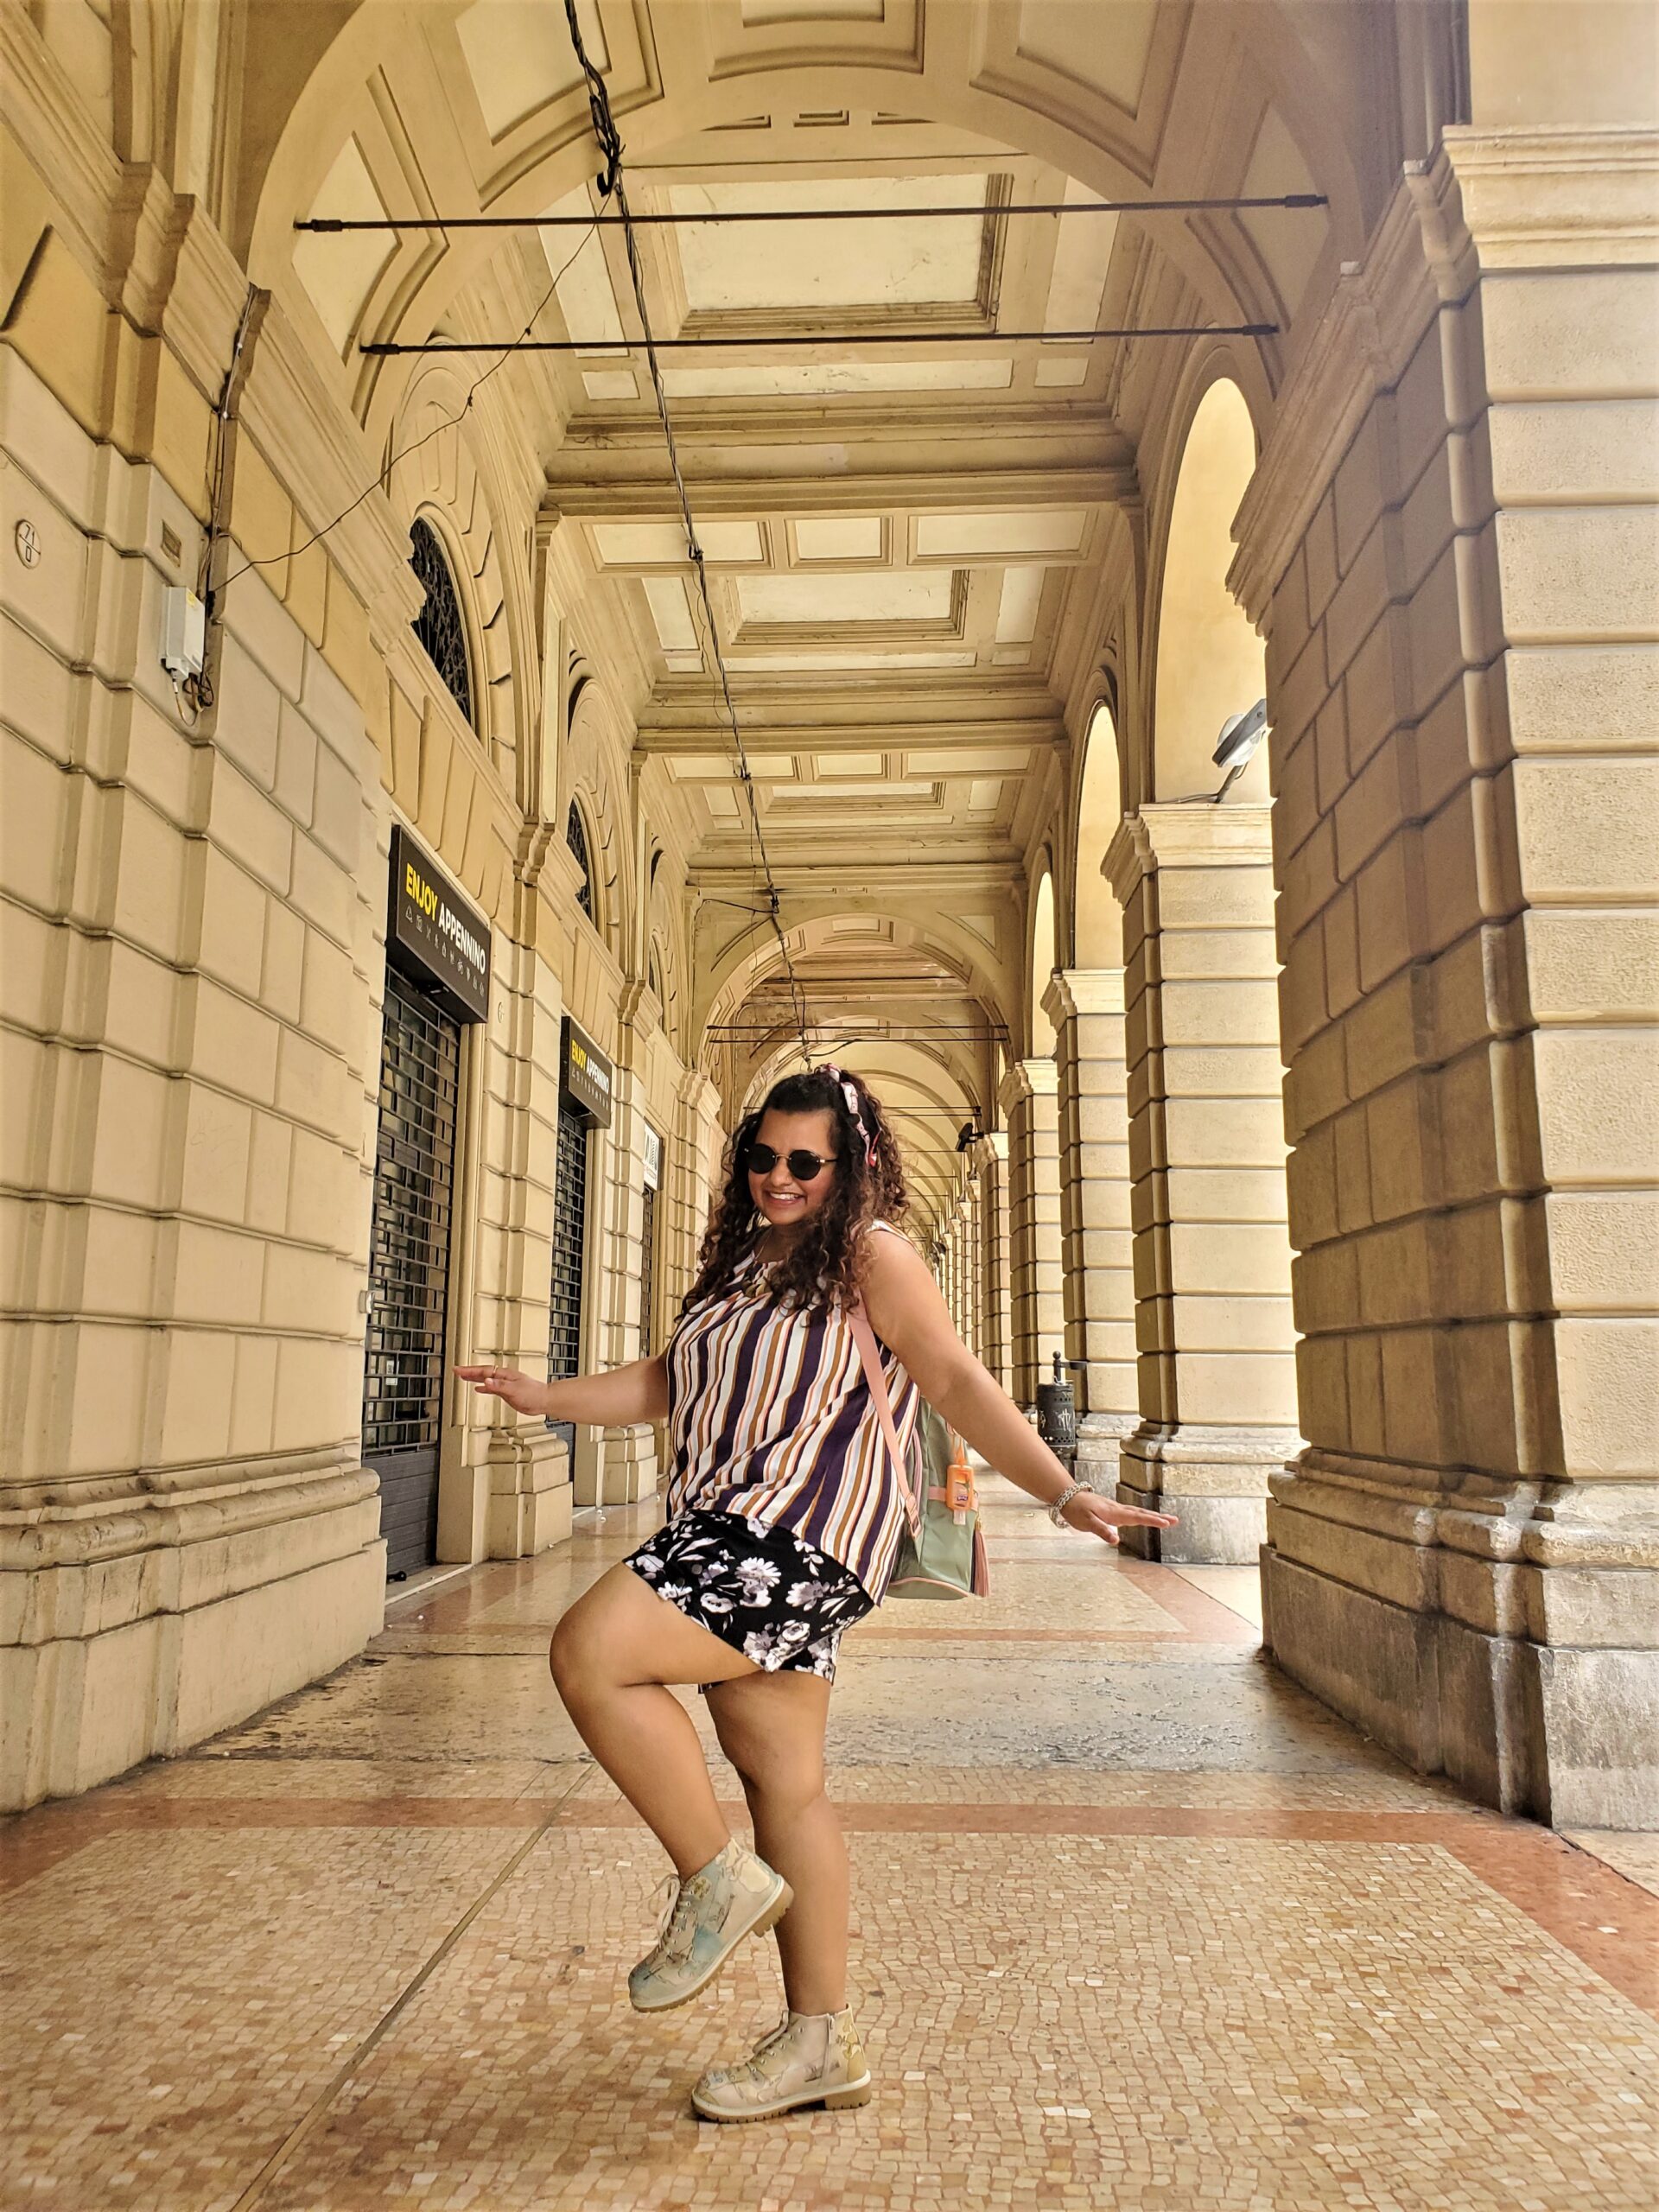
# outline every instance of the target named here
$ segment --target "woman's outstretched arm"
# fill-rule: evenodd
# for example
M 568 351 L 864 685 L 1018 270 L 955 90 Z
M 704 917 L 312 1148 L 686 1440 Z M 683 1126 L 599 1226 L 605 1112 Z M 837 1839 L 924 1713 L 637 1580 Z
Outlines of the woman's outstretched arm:
M 1065 1468 L 1001 1387 L 960 1340 L 932 1275 L 916 1249 L 901 1236 L 874 1234 L 870 1236 L 864 1301 L 874 1332 L 897 1356 L 929 1403 L 992 1467 L 1046 1505 L 1054 1504 L 1072 1484 Z M 1122 1525 L 1173 1526 L 1174 1517 L 1131 1506 L 1085 1490 L 1072 1500 L 1063 1516 L 1072 1526 L 1116 1545 Z
M 601 1374 L 576 1376 L 550 1382 L 536 1381 L 516 1369 L 486 1365 L 458 1365 L 455 1374 L 475 1386 L 481 1395 L 499 1396 L 521 1414 L 540 1414 L 548 1419 L 607 1427 L 664 1419 L 670 1409 L 666 1355 L 659 1355 Z

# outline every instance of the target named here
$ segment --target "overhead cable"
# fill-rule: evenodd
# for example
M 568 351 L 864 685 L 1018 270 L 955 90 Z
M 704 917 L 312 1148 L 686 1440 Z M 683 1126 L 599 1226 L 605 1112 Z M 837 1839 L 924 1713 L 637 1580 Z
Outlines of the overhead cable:
M 709 593 L 704 560 L 683 479 L 651 325 L 637 242 L 623 178 L 623 149 L 602 78 L 590 62 L 582 44 L 575 0 L 565 0 L 565 11 L 575 54 L 586 81 L 594 133 L 607 165 L 598 180 L 602 199 L 613 199 L 620 217 L 634 301 L 643 334 L 644 347 L 690 561 L 708 635 L 709 647 L 738 761 L 738 777 L 748 808 L 753 844 L 758 850 L 771 925 L 777 940 L 793 1007 L 804 1065 L 810 1065 L 813 1056 L 808 1033 L 806 1002 L 781 922 L 779 895 L 766 849 L 755 787 L 733 697 Z
M 348 505 L 297 547 L 266 556 L 246 558 L 224 578 L 216 591 L 221 594 L 230 583 L 250 570 L 275 566 L 306 552 L 326 537 L 388 481 L 394 467 L 464 419 L 477 393 L 514 353 L 528 350 L 529 334 L 554 296 L 556 288 L 587 243 L 585 234 L 562 265 L 529 317 L 518 338 L 510 340 L 492 340 L 450 347 L 389 348 L 361 346 L 359 353 L 452 350 L 460 352 L 499 351 L 499 358 L 473 379 L 457 411 L 392 454 L 377 474 Z
M 995 347 L 1030 341 L 1059 344 L 1225 336 L 1260 338 L 1279 335 L 1280 326 L 1273 322 L 1096 327 L 1076 329 L 863 331 L 769 334 L 739 336 L 709 334 L 657 339 L 647 342 L 659 351 L 747 351 L 760 347 L 821 350 L 847 346 L 931 346 L 973 345 Z M 360 346 L 361 353 L 373 357 L 475 352 L 502 341 L 447 340 L 421 341 L 370 341 Z M 633 349 L 626 339 L 569 339 L 518 341 L 518 351 L 556 353 L 612 354 Z
M 1298 211 L 1326 207 L 1326 195 L 1309 193 L 1274 195 L 1154 198 L 1132 201 L 1034 202 L 996 204 L 987 201 L 944 206 L 848 208 L 777 208 L 646 211 L 632 216 L 638 227 L 838 221 L 875 222 L 957 218 L 1071 217 L 1167 213 Z M 550 213 L 527 216 L 476 215 L 456 217 L 423 216 L 368 218 L 314 217 L 295 220 L 296 231 L 327 234 L 421 229 L 467 230 L 539 230 L 581 226 L 591 219 L 581 214 Z M 620 214 L 597 218 L 602 226 L 623 226 L 627 219 Z

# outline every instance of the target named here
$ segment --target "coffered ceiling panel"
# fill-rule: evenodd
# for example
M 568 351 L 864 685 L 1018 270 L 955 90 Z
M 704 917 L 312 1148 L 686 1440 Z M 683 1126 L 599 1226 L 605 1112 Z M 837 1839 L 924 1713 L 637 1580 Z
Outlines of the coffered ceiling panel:
M 1146 79 L 1160 0 L 1111 0 L 1109 5 L 1081 0 L 1020 0 L 1016 39 L 1018 54 L 1103 95 L 1130 116 L 1137 111 Z
M 695 315 L 712 315 L 762 309 L 797 308 L 807 315 L 854 308 L 887 319 L 906 308 L 947 304 L 973 305 L 979 297 L 986 223 L 962 219 L 863 221 L 855 215 L 846 221 L 682 227 L 671 233 L 687 307 Z M 828 179 L 672 186 L 665 195 L 670 210 L 681 214 L 707 210 L 729 214 L 755 208 L 882 210 L 924 206 L 984 207 L 988 181 L 981 176 Z
M 562 6 L 547 5 L 544 0 L 475 0 L 457 17 L 455 29 L 490 137 L 497 140 L 520 122 L 582 82 Z M 584 44 L 596 68 L 608 72 L 611 60 L 595 0 L 578 0 L 577 16 Z
M 944 570 L 890 572 L 877 569 L 858 573 L 741 577 L 734 586 L 742 626 L 737 634 L 747 642 L 766 626 L 810 626 L 820 629 L 841 624 L 925 625 L 935 630 L 958 628 L 956 607 L 957 572 Z

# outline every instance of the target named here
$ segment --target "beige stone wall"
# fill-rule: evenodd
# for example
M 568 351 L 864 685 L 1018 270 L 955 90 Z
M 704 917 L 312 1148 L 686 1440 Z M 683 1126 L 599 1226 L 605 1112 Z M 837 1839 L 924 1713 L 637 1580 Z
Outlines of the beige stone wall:
M 385 870 L 376 859 L 373 756 L 361 710 L 328 658 L 325 587 L 304 625 L 254 577 L 226 625 L 217 740 L 181 712 L 155 653 L 162 591 L 197 561 L 207 413 L 163 355 L 151 354 L 158 411 L 137 432 L 100 416 L 99 389 L 132 334 L 99 306 L 87 278 L 48 247 L 13 312 L 0 364 L 9 543 L 18 521 L 36 531 L 41 557 L 8 576 L 4 658 L 6 1184 L 14 1323 L 7 1331 L 3 1792 L 9 1804 L 82 1787 L 154 1751 L 176 1749 L 346 1657 L 379 1621 L 383 1572 L 374 1482 L 357 1465 L 362 1334 L 354 1301 L 368 1235 L 359 1172 L 365 1090 L 376 1048 L 368 981 Z M 65 358 L 63 308 L 76 316 L 86 353 Z
M 491 527 L 518 495 L 495 445 L 452 427 L 320 543 L 307 543 L 374 471 L 280 304 L 251 321 L 237 422 L 213 423 L 246 289 L 200 210 L 173 207 L 156 178 L 126 265 L 98 263 L 93 235 L 126 187 L 26 32 L 7 21 L 25 156 L 10 141 L 0 416 L 9 555 L 21 523 L 36 557 L 4 569 L 0 900 L 6 1300 L 4 1473 L 0 1474 L 0 1802 L 78 1790 L 153 1752 L 179 1750 L 340 1662 L 380 1624 L 385 1572 L 376 1479 L 360 1463 L 365 1299 L 378 1102 L 388 836 L 409 826 L 491 921 L 494 981 L 489 1019 L 464 1031 L 448 1325 L 452 1351 L 544 1369 L 560 1016 L 572 1006 L 619 1065 L 617 1122 L 595 1152 L 588 1306 L 593 1357 L 607 1363 L 637 1351 L 642 1124 L 677 1135 L 686 1067 L 631 971 L 644 957 L 638 885 L 613 855 L 618 826 L 645 824 L 652 805 L 591 734 L 543 725 L 533 594 L 570 588 L 554 563 L 531 575 L 530 531 Z M 439 1557 L 522 1556 L 568 1530 L 573 1489 L 561 1445 L 452 1382 L 445 1394 L 439 1497 Z M 406 567 L 407 521 L 428 511 L 455 547 L 480 696 L 477 730 L 458 711 L 407 626 L 421 595 Z M 209 704 L 176 694 L 157 660 L 162 591 L 198 578 L 216 481 L 223 489 Z M 592 785 L 613 948 L 575 912 L 562 811 L 578 769 Z M 658 1478 L 650 1427 L 586 1444 L 611 1496 L 644 1494 Z M 683 1166 L 660 1242 L 665 1279 L 684 1281 L 708 1175 Z M 59 206 L 37 166 L 48 120 L 80 146 Z
M 1366 264 L 1345 285 L 1302 370 L 1241 519 L 1240 582 L 1268 631 L 1287 1085 L 1305 1456 L 1274 1487 L 1266 1562 L 1271 1639 L 1281 1662 L 1424 1767 L 1441 1766 L 1491 1799 L 1590 1824 L 1650 1818 L 1656 1796 L 1654 1297 L 1645 1255 L 1656 1160 L 1653 908 L 1656 575 L 1648 418 L 1654 345 L 1650 136 L 1457 131 L 1427 173 L 1408 177 Z

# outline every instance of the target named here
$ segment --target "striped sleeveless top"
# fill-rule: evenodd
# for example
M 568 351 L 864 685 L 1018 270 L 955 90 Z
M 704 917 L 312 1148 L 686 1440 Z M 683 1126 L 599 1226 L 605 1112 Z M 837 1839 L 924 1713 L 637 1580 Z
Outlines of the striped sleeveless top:
M 727 1513 L 790 1531 L 839 1561 L 878 1602 L 890 1578 L 906 1516 L 849 1322 L 839 1307 L 820 1312 L 785 1309 L 767 1290 L 764 1264 L 753 1254 L 731 1287 L 682 1317 L 667 1349 L 672 1471 L 665 1501 L 669 1518 L 692 1510 Z M 907 1455 L 918 1416 L 918 1394 L 894 1354 L 880 1346 L 895 1426 Z

